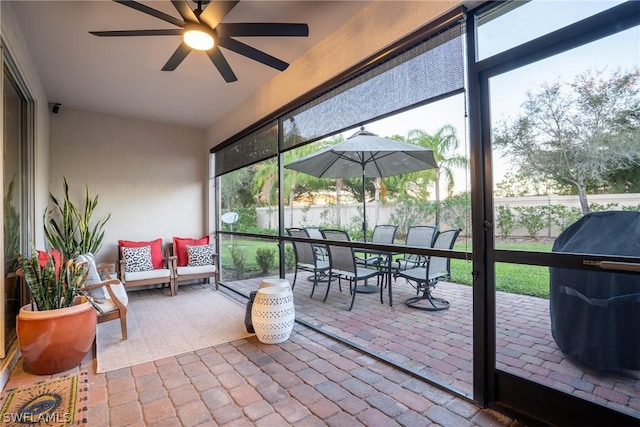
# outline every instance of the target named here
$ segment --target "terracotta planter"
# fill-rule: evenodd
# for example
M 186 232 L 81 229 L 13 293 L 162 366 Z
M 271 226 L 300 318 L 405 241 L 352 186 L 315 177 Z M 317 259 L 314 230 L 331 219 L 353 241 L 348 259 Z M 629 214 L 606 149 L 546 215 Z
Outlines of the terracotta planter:
M 83 296 L 76 305 L 66 308 L 44 311 L 32 311 L 30 303 L 22 307 L 17 317 L 17 332 L 20 351 L 25 363 L 35 374 L 42 375 L 63 372 L 75 367 L 81 362 L 91 348 L 95 337 L 97 321 L 97 314 L 95 309 Z

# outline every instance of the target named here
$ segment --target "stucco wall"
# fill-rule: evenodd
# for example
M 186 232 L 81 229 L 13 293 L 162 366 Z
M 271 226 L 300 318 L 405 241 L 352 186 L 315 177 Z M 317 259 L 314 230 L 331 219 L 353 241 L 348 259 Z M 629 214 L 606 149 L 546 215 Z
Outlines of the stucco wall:
M 99 194 L 99 204 L 94 218 L 102 218 L 110 212 L 112 216 L 107 225 L 103 247 L 97 257 L 98 261 L 114 263 L 117 258 L 117 239 L 150 240 L 160 237 L 170 243 L 172 236 L 199 237 L 206 232 L 205 204 L 207 189 L 208 158 L 204 142 L 205 132 L 177 126 L 63 108 L 57 114 L 50 114 L 50 183 L 53 194 L 61 197 L 63 177 L 67 178 L 74 200 L 83 201 L 85 183 L 92 195 Z

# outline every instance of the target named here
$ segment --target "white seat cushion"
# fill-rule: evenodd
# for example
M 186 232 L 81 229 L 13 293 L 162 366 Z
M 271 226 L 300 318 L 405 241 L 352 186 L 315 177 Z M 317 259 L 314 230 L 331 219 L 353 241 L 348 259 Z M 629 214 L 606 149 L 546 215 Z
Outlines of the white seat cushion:
M 155 269 L 153 270 L 137 272 L 125 272 L 124 276 L 125 282 L 130 281 L 142 280 L 158 278 L 166 278 L 168 282 L 171 274 L 169 269 Z
M 112 290 L 119 301 L 126 306 L 128 305 L 128 296 L 125 287 L 121 284 L 116 285 L 110 285 Z M 102 309 L 103 313 L 106 313 L 117 310 L 117 307 L 112 300 L 107 291 L 107 299 L 102 303 L 96 304 Z
M 204 266 L 189 266 L 177 267 L 177 272 L 178 276 L 184 275 L 197 274 L 211 273 L 213 275 L 216 271 L 216 265 L 206 265 Z

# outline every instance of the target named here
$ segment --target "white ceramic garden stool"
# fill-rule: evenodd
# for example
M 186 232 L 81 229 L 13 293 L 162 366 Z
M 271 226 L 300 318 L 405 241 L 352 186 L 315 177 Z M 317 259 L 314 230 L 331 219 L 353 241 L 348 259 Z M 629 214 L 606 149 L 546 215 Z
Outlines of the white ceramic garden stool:
M 257 291 L 252 307 L 251 320 L 256 336 L 260 342 L 268 344 L 274 344 L 284 342 L 290 337 L 295 321 L 295 310 L 293 300 L 293 295 L 290 286 L 268 286 L 262 288 Z
M 285 279 L 277 278 L 267 278 L 262 280 L 259 286 L 259 290 L 260 289 L 268 287 L 276 287 L 291 288 L 289 280 Z

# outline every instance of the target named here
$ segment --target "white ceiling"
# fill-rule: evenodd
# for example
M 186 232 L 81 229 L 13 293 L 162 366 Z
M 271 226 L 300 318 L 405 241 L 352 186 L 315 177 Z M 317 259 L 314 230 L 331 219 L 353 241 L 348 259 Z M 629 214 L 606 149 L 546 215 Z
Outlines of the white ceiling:
M 11 7 L 15 12 L 32 58 L 36 66 L 49 102 L 81 110 L 177 124 L 200 129 L 206 129 L 247 98 L 263 84 L 281 72 L 222 48 L 224 54 L 238 78 L 236 82 L 226 83 L 204 52 L 191 52 L 174 72 L 162 72 L 162 67 L 181 42 L 180 36 L 104 38 L 91 35 L 88 31 L 178 28 L 171 24 L 115 2 L 103 1 L 11 1 Z M 277 22 L 308 23 L 310 37 L 266 37 L 238 38 L 246 43 L 290 64 L 370 3 L 366 1 L 254 1 L 242 0 L 221 22 Z M 140 1 L 146 5 L 180 19 L 180 15 L 169 1 Z M 188 1 L 193 10 L 197 3 Z

